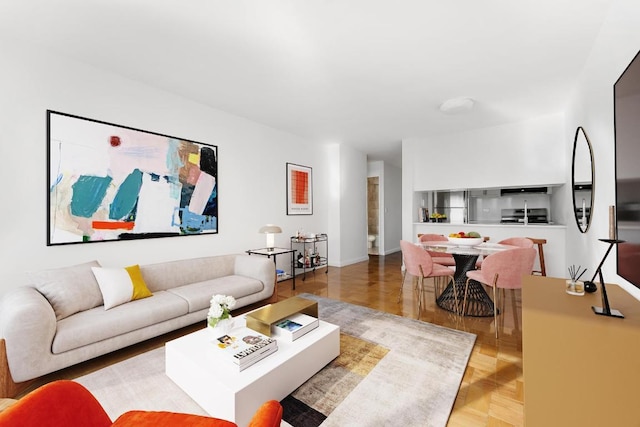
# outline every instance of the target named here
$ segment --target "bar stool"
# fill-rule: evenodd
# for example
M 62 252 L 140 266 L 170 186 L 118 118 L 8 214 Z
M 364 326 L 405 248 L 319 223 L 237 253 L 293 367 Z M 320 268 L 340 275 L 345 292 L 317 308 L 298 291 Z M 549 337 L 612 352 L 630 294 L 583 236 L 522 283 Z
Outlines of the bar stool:
M 543 245 L 547 243 L 547 239 L 536 238 L 532 238 L 528 237 L 537 246 L 540 268 L 540 270 L 535 270 L 531 272 L 534 274 L 538 274 L 542 276 L 546 276 L 545 260 L 544 258 Z

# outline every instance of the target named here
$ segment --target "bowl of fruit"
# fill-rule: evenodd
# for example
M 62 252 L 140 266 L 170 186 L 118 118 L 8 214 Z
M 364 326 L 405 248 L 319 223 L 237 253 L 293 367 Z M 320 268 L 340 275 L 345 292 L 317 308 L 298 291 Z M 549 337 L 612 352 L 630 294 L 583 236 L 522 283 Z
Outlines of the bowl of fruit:
M 439 212 L 435 212 L 430 215 L 430 221 L 433 222 L 445 222 L 447 218 L 446 214 L 438 213 Z
M 480 234 L 474 231 L 468 232 L 462 232 L 449 234 L 448 237 L 449 242 L 458 246 L 466 246 L 470 247 L 478 245 L 482 243 L 484 239 L 482 238 Z

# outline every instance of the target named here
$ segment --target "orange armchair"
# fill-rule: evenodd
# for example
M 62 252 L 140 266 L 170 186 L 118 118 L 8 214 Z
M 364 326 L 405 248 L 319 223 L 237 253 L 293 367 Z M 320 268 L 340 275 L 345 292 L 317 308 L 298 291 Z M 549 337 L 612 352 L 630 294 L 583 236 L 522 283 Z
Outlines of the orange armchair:
M 0 426 L 41 427 L 41 426 L 58 427 L 74 426 L 79 427 L 106 427 L 110 426 L 163 427 L 185 426 L 196 427 L 238 427 L 235 423 L 221 419 L 196 415 L 158 411 L 130 411 L 123 414 L 112 422 L 100 404 L 86 388 L 77 382 L 64 380 L 49 383 L 33 391 L 8 408 L 0 414 Z M 279 402 L 272 400 L 266 402 L 258 409 L 248 427 L 275 427 L 280 426 L 283 409 Z

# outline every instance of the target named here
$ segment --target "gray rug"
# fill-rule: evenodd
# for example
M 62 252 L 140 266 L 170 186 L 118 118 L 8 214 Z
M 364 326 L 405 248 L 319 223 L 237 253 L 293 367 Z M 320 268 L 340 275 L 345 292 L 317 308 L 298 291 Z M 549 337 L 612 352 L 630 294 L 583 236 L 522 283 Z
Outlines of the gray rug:
M 475 335 L 389 314 L 366 308 L 308 294 L 302 294 L 307 298 L 317 300 L 319 304 L 319 318 L 340 326 L 342 333 L 375 344 L 388 350 L 363 378 L 356 381 L 350 392 L 331 408 L 321 426 L 381 426 L 385 425 L 428 426 L 446 426 L 463 375 L 475 341 Z M 76 379 L 94 393 L 112 419 L 130 409 L 153 410 L 164 410 L 200 414 L 206 413 L 164 374 L 164 349 L 157 349 Z

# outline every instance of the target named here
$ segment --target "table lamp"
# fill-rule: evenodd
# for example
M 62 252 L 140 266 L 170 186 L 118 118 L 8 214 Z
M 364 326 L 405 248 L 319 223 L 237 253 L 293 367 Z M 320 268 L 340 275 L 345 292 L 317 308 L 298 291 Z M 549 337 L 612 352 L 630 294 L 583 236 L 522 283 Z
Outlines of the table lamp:
M 273 250 L 275 246 L 275 233 L 282 233 L 282 229 L 278 226 L 272 224 L 268 224 L 260 228 L 259 233 L 266 234 L 266 248 L 269 250 Z

